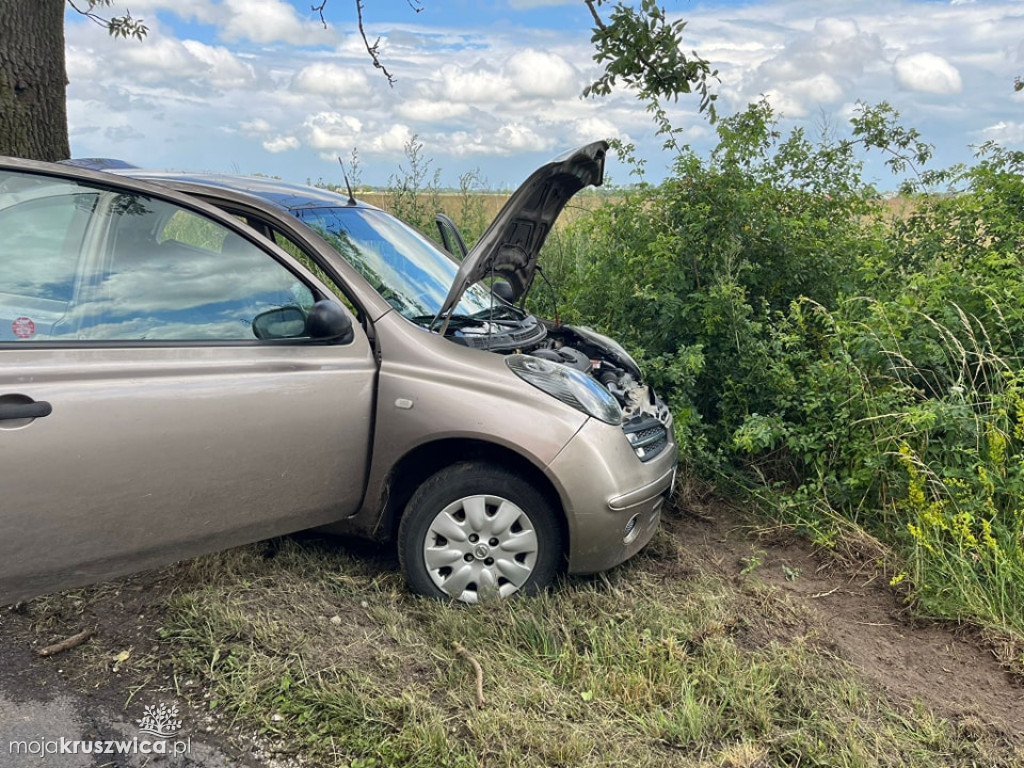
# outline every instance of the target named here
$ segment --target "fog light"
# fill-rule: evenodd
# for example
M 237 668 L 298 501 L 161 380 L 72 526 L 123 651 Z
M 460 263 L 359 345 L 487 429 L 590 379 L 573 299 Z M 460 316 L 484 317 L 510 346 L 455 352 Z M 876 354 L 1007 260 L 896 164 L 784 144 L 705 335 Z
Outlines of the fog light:
M 636 539 L 640 532 L 640 528 L 638 526 L 639 514 L 634 514 L 625 525 L 623 542 L 627 545 Z

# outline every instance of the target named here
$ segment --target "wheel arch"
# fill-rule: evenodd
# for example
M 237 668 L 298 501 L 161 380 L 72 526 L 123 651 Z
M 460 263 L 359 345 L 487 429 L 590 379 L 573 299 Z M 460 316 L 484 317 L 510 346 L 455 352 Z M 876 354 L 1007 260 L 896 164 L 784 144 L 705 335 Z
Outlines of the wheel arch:
M 554 485 L 544 472 L 524 456 L 504 446 L 470 438 L 449 438 L 418 445 L 402 457 L 392 469 L 385 487 L 381 516 L 377 533 L 380 538 L 394 539 L 405 508 L 415 491 L 430 477 L 446 467 L 466 461 L 496 465 L 513 472 L 525 479 L 542 494 L 555 512 L 556 523 L 562 536 L 563 546 L 563 568 L 569 551 L 571 532 L 561 498 Z

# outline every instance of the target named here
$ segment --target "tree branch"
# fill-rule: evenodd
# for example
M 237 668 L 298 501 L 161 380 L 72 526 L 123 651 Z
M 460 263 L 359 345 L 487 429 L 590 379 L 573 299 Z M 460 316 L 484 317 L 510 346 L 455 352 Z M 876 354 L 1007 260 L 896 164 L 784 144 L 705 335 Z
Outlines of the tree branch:
M 597 11 L 596 7 L 595 0 L 585 0 L 585 3 L 588 7 L 594 20 L 596 27 L 602 32 L 607 34 L 609 29 Z M 638 50 L 635 53 L 636 58 L 645 69 L 652 73 L 657 69 L 654 64 L 642 51 Z
M 603 31 L 607 31 L 607 27 L 598 13 L 595 4 L 594 0 L 585 0 L 585 3 L 590 11 L 596 27 Z
M 106 28 L 111 36 L 128 38 L 132 37 L 141 40 L 148 34 L 148 27 L 139 19 L 135 19 L 127 8 L 124 16 L 107 19 L 95 13 L 93 9 L 97 6 L 109 7 L 114 0 L 88 0 L 88 9 L 80 8 L 74 0 L 67 0 L 68 5 L 75 11 L 100 26 Z
M 378 55 L 379 49 L 380 37 L 378 36 L 372 46 L 369 42 L 364 28 L 363 15 L 363 5 L 362 0 L 355 0 L 355 4 L 357 12 L 358 28 L 367 51 L 371 58 L 374 67 L 381 70 L 388 80 L 389 86 L 394 87 L 396 80 L 381 62 Z
M 328 0 L 324 0 L 318 5 L 311 5 L 311 11 L 319 13 L 320 19 L 325 30 L 328 26 L 324 14 L 324 8 L 326 7 Z
M 710 63 L 695 52 L 686 55 L 682 49 L 685 21 L 669 19 L 657 0 L 643 0 L 639 3 L 615 2 L 606 21 L 597 9 L 611 0 L 583 0 L 593 19 L 592 40 L 595 50 L 593 59 L 604 66 L 604 75 L 584 89 L 583 96 L 608 95 L 618 80 L 637 90 L 639 97 L 657 110 L 664 99 L 677 100 L 680 95 L 695 92 L 700 96 L 699 110 L 714 121 L 716 95 L 710 92 L 709 80 L 717 79 L 717 71 L 712 69 Z
M 38 650 L 37 655 L 44 657 L 52 656 L 77 646 L 83 643 L 95 634 L 95 629 L 87 629 L 77 634 L 67 638 L 57 643 Z

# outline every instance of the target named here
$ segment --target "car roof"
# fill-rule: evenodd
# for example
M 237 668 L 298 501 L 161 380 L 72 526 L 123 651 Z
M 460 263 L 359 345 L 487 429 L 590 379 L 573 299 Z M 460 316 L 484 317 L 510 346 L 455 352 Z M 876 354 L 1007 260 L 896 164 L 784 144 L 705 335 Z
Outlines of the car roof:
M 162 170 L 147 170 L 118 159 L 108 158 L 84 158 L 61 161 L 62 164 L 96 170 L 100 170 L 141 180 L 152 181 L 179 188 L 183 185 L 195 185 L 251 195 L 289 213 L 301 209 L 347 207 L 375 208 L 369 205 L 326 189 L 289 183 L 272 177 L 206 172 L 189 172 Z
M 329 190 L 294 184 L 267 177 L 256 177 L 230 174 L 163 171 L 153 171 L 132 168 L 116 170 L 116 172 L 136 179 L 153 181 L 173 186 L 188 184 L 245 193 L 265 201 L 289 213 L 301 209 L 336 207 L 373 207 L 358 203 L 354 206 L 348 197 Z

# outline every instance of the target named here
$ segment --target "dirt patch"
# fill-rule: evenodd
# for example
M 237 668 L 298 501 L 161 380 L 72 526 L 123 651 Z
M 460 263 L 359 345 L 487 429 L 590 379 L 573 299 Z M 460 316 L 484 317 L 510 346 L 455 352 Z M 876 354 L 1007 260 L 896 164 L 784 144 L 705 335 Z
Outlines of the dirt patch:
M 741 512 L 724 504 L 684 513 L 666 524 L 691 562 L 706 571 L 729 578 L 754 580 L 785 596 L 795 609 L 789 622 L 774 622 L 775 631 L 802 634 L 823 650 L 842 658 L 887 692 L 906 702 L 920 702 L 941 716 L 966 724 L 983 726 L 1016 740 L 1024 733 L 1024 682 L 1001 665 L 989 644 L 976 633 L 945 622 L 931 622 L 913 618 L 876 563 L 859 558 L 842 562 L 786 531 L 763 529 Z M 783 639 L 764 636 L 759 640 Z
M 219 768 L 227 765 L 264 768 L 270 764 L 253 756 L 260 745 L 230 726 L 189 705 L 185 692 L 198 686 L 197 682 L 177 679 L 160 646 L 160 630 L 168 599 L 179 582 L 181 566 L 173 566 L 87 588 L 45 597 L 0 610 L 0 701 L 6 699 L 20 710 L 39 713 L 26 726 L 28 739 L 129 739 L 139 736 L 138 725 L 148 706 L 177 705 L 183 726 L 179 736 L 190 741 L 190 754 L 162 759 L 172 768 Z M 39 657 L 38 650 L 85 630 L 94 629 L 93 636 L 80 645 L 49 657 Z M 120 755 L 103 764 L 118 768 L 148 764 L 149 756 Z M 67 719 L 52 719 L 40 704 L 63 703 Z M 40 756 L 39 766 L 66 765 L 66 755 Z M 0 750 L 0 768 L 10 756 Z

